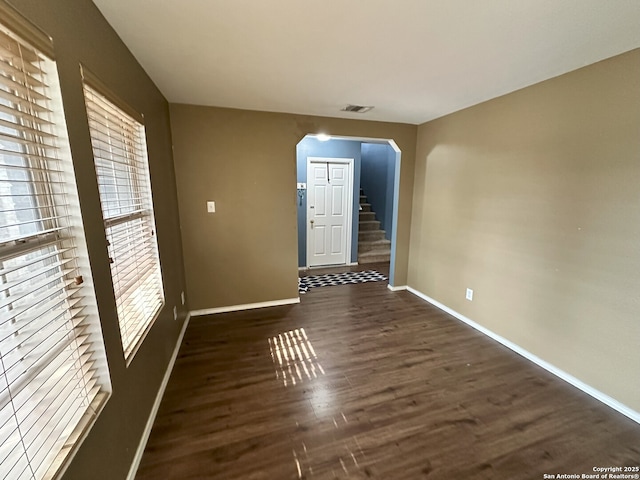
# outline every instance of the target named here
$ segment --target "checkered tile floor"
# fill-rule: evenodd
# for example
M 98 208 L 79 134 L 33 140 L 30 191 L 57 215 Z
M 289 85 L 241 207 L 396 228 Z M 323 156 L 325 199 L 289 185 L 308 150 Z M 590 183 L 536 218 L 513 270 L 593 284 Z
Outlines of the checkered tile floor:
M 358 272 L 350 272 L 331 274 L 315 275 L 307 276 L 299 278 L 299 294 L 303 294 L 308 292 L 310 288 L 360 283 L 382 281 L 386 281 L 389 279 L 382 274 L 373 270 Z

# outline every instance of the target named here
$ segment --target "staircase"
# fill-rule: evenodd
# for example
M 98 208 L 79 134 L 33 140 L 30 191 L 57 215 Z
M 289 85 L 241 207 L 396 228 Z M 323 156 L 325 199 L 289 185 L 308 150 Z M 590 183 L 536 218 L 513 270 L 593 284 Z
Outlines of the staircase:
M 380 229 L 380 223 L 376 218 L 375 212 L 371 211 L 371 204 L 368 203 L 367 197 L 361 188 L 360 193 L 359 227 L 358 242 L 358 264 L 385 262 L 390 262 L 391 242 L 385 238 L 385 231 Z

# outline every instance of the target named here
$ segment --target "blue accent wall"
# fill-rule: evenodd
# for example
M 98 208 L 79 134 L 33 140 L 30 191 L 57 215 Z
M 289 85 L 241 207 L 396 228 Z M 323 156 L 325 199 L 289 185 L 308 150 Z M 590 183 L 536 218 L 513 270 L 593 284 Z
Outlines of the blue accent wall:
M 361 147 L 361 180 L 360 185 L 368 199 L 377 218 L 381 223 L 381 227 L 385 232 L 385 238 L 391 241 L 393 226 L 393 208 L 395 177 L 396 153 L 390 145 L 384 144 L 363 143 Z
M 355 262 L 357 258 L 359 197 L 361 169 L 361 141 L 334 139 L 322 142 L 313 137 L 306 137 L 296 146 L 297 156 L 297 182 L 307 182 L 307 157 L 350 158 L 354 158 L 354 186 L 351 257 L 347 262 Z M 305 191 L 301 203 L 299 197 L 296 197 L 298 233 L 298 264 L 301 268 L 306 266 L 306 240 L 306 222 L 307 196 Z

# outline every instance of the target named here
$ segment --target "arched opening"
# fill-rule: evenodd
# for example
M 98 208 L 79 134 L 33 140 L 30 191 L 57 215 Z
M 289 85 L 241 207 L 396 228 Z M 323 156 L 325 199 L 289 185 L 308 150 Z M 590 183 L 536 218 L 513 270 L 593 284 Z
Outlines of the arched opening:
M 390 139 L 308 134 L 296 145 L 297 167 L 297 208 L 298 268 L 303 269 L 325 266 L 350 266 L 379 261 L 389 261 L 389 286 L 394 287 L 401 152 L 396 143 Z M 318 200 L 314 197 L 316 190 L 319 197 L 329 193 L 340 207 L 346 206 L 344 224 L 326 226 L 314 214 Z M 347 197 L 342 197 L 340 189 L 348 187 L 349 191 Z M 340 182 L 342 175 L 350 175 L 351 181 Z M 316 188 L 311 193 L 313 206 L 309 201 L 309 186 Z M 344 256 L 330 254 L 345 249 Z M 331 175 L 336 175 L 338 180 L 331 184 Z M 341 204 L 343 198 L 348 198 L 349 205 Z M 344 168 L 340 164 L 350 164 L 352 169 Z M 331 198 L 326 205 L 333 205 Z M 328 243 L 319 246 L 318 241 Z M 332 238 L 330 229 L 335 232 Z

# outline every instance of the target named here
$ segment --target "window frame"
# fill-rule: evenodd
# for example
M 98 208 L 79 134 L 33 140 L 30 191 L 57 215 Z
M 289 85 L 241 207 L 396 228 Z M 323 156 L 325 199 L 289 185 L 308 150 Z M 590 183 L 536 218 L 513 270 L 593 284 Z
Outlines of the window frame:
M 24 49 L 34 53 L 44 76 L 35 79 L 28 76 L 26 62 L 20 65 L 5 57 L 0 78 L 1 90 L 18 98 L 20 90 L 25 95 L 17 102 L 6 98 L 0 108 L 5 129 L 16 131 L 17 143 L 6 140 L 0 147 L 0 180 L 10 192 L 2 211 L 13 219 L 0 226 L 11 233 L 0 240 L 0 306 L 0 324 L 4 332 L 12 332 L 10 337 L 3 333 L 0 373 L 6 389 L 0 385 L 0 411 L 11 404 L 5 426 L 14 420 L 19 429 L 0 438 L 0 448 L 11 448 L 11 438 L 17 435 L 24 450 L 23 454 L 29 470 L 37 472 L 37 479 L 59 478 L 64 472 L 111 396 L 111 386 L 89 261 L 57 70 L 51 39 L 4 2 L 0 2 L 0 28 L 5 36 Z M 44 93 L 48 111 L 46 120 L 35 113 L 35 97 Z M 60 420 L 69 416 L 69 407 L 84 403 L 67 428 L 60 434 Z M 46 442 L 39 439 L 42 435 L 50 435 L 56 436 L 41 464 L 34 464 Z M 69 392 L 59 384 L 77 383 L 86 394 L 88 384 L 94 382 L 91 394 L 81 400 L 75 387 Z M 21 352 L 15 363 L 14 380 L 8 381 L 7 359 L 13 350 Z M 33 210 L 31 220 L 20 222 L 15 212 Z M 26 184 L 27 196 L 13 193 L 15 182 Z M 20 223 L 37 225 L 33 232 L 21 231 Z M 31 198 L 28 205 L 16 206 L 16 197 Z M 12 179 L 6 171 L 24 172 L 23 178 Z M 9 146 L 28 141 L 33 145 L 18 149 Z M 35 453 L 28 451 L 38 442 L 42 442 Z M 43 141 L 44 136 L 52 138 L 55 146 Z M 9 463 L 2 466 L 14 465 L 7 474 L 22 463 Z M 21 272 L 12 282 L 7 276 Z M 21 162 L 11 162 L 12 158 L 22 158 Z M 36 420 L 27 419 L 36 412 Z
M 155 209 L 148 151 L 146 140 L 146 128 L 143 116 L 110 90 L 100 79 L 81 64 L 81 73 L 83 80 L 83 88 L 92 145 L 93 157 L 100 197 L 107 247 L 109 254 L 111 277 L 123 354 L 128 367 L 166 305 L 166 295 L 155 220 Z M 131 197 L 146 191 L 147 194 L 140 203 L 146 208 L 127 213 L 105 216 L 105 196 L 100 188 L 105 185 L 101 180 L 101 175 L 98 171 L 98 160 L 109 163 L 109 159 L 97 154 L 95 143 L 96 130 L 91 126 L 92 122 L 89 102 L 95 102 L 88 98 L 88 94 L 100 96 L 101 101 L 116 110 L 130 122 L 135 122 L 141 142 L 132 148 L 141 154 L 132 161 L 136 164 L 128 166 L 126 173 L 135 185 L 130 190 Z M 117 254 L 112 245 L 110 230 L 140 220 L 143 231 L 146 227 L 151 233 L 151 245 L 149 253 L 155 263 L 143 275 L 146 282 L 153 274 L 158 278 L 155 284 L 161 297 L 155 306 L 152 314 L 148 315 L 138 324 L 134 324 L 132 339 L 128 338 L 130 334 L 128 319 L 122 318 L 125 307 L 120 306 L 120 296 L 134 295 L 132 285 L 140 281 L 139 276 L 130 280 L 122 295 L 118 295 L 120 283 L 116 278 L 115 269 L 118 263 Z M 126 151 L 124 155 L 129 157 L 132 152 Z M 117 157 L 112 150 L 111 157 Z M 122 124 L 117 127 L 123 129 Z M 155 272 L 150 271 L 155 268 Z

